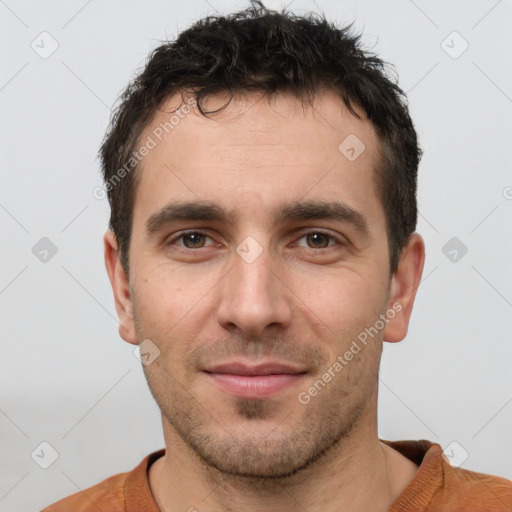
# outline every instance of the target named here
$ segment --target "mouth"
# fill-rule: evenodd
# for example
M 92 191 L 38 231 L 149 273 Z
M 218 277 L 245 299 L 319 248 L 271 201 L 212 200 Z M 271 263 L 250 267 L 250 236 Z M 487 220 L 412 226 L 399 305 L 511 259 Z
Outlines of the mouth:
M 286 364 L 274 362 L 257 365 L 250 365 L 238 362 L 234 362 L 215 366 L 204 370 L 204 371 L 213 384 L 221 390 L 235 397 L 249 399 L 263 399 L 275 395 L 300 382 L 308 371 Z

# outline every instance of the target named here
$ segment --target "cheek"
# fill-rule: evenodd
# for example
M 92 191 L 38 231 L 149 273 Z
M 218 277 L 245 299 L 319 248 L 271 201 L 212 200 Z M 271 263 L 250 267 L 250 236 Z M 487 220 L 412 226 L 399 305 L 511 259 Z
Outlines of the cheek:
M 135 289 L 140 312 L 142 319 L 149 319 L 157 321 L 157 325 L 173 324 L 195 305 L 200 300 L 205 284 L 204 280 L 197 280 L 187 272 L 179 268 L 171 268 L 168 263 L 150 265 L 141 268 L 135 280 Z
M 328 325 L 336 324 L 349 326 L 359 324 L 379 312 L 383 302 L 385 293 L 384 287 L 379 284 L 376 276 L 353 269 L 345 268 L 325 275 L 307 276 L 300 276 L 296 281 L 296 285 L 292 288 L 299 299 L 298 304 L 302 304 L 304 309 L 309 309 Z
M 138 282 L 135 288 L 134 314 L 136 321 L 138 339 L 144 339 L 148 338 L 158 345 L 161 352 L 166 352 L 170 347 L 167 340 L 175 336 L 174 331 L 180 327 L 180 320 L 186 315 L 186 305 L 183 299 L 183 290 L 175 283 L 149 277 Z
M 204 293 L 214 285 L 209 284 L 208 279 L 195 279 L 186 272 L 170 272 L 163 265 L 157 270 L 147 274 L 145 278 L 139 280 L 135 289 L 135 313 L 137 321 L 138 335 L 140 339 L 148 338 L 158 345 L 164 360 L 170 359 L 174 361 L 186 359 L 187 351 L 192 347 L 204 328 L 207 315 L 208 300 Z
M 377 284 L 365 274 L 347 271 L 327 280 L 302 280 L 300 290 L 302 301 L 296 301 L 299 309 L 295 314 L 304 319 L 315 331 L 316 343 L 322 346 L 330 362 L 334 361 L 341 355 L 343 364 L 349 362 L 349 366 L 342 373 L 346 376 L 335 379 L 344 388 L 343 380 L 351 375 L 357 382 L 366 366 L 374 367 L 378 363 L 381 343 L 371 343 L 381 338 L 380 334 L 373 338 L 364 330 L 371 328 L 379 316 L 384 310 L 386 301 L 385 288 Z M 352 350 L 345 360 L 343 355 Z

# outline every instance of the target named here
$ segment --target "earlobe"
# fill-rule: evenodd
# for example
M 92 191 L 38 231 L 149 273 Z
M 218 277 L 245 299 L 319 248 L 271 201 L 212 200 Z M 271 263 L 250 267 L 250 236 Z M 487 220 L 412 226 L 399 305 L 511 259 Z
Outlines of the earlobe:
M 115 305 L 119 320 L 119 333 L 122 339 L 133 344 L 137 344 L 135 326 L 133 312 L 133 302 L 129 284 L 129 280 L 119 258 L 117 241 L 114 233 L 110 230 L 104 234 L 104 252 L 105 264 L 114 295 Z
M 407 333 L 409 323 L 415 298 L 423 270 L 425 257 L 425 246 L 422 238 L 419 234 L 415 233 L 409 237 L 408 243 L 403 247 L 401 258 L 397 270 L 393 276 L 390 288 L 390 295 L 388 303 L 388 311 L 393 310 L 395 313 L 385 327 L 383 340 L 390 342 L 398 342 L 404 339 Z

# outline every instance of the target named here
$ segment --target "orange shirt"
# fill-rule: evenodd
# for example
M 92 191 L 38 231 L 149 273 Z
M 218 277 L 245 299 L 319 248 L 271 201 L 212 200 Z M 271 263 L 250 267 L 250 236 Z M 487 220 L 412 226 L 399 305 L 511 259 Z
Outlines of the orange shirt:
M 420 466 L 414 478 L 402 494 L 387 512 L 512 512 L 512 481 L 501 478 L 450 466 L 443 456 L 443 451 L 439 444 L 424 440 L 414 441 L 392 441 L 381 440 Z M 147 474 L 149 466 L 166 452 L 162 449 L 147 455 L 136 468 L 129 472 L 115 475 L 92 487 L 63 499 L 41 512 L 128 512 L 159 512 L 150 490 Z

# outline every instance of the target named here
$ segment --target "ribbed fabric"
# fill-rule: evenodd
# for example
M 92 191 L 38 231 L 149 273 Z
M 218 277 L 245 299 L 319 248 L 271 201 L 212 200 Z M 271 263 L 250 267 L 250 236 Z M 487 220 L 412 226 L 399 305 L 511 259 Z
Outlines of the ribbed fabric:
M 445 459 L 440 445 L 426 440 L 389 441 L 380 440 L 401 453 L 419 466 L 417 473 L 403 493 L 387 512 L 512 512 L 512 482 L 502 478 L 453 467 Z M 160 512 L 151 493 L 148 480 L 148 468 L 155 460 L 164 455 L 165 450 L 161 449 L 146 456 L 136 468 L 129 472 L 115 475 L 94 486 L 63 499 L 41 511 L 44 512 L 120 512 Z

